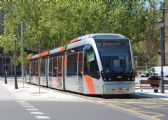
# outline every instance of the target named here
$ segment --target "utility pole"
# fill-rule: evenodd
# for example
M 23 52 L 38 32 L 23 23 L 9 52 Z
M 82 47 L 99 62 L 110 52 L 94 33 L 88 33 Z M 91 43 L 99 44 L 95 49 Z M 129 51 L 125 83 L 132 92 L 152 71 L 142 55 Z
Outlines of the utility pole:
M 165 2 L 163 0 L 161 11 L 162 9 L 162 15 L 163 19 L 162 17 L 163 27 L 163 66 L 165 66 L 165 10 L 166 12 Z
M 160 89 L 161 93 L 164 93 L 164 79 L 163 75 L 164 75 L 163 69 L 164 59 L 164 48 L 163 44 L 164 46 L 164 41 L 163 36 L 164 32 L 163 34 L 164 30 L 163 28 L 164 26 L 163 20 L 162 18 L 159 22 L 160 26 L 160 48 L 161 54 L 160 54 L 161 68 L 161 76 L 160 85 Z
M 15 89 L 18 89 L 17 77 L 16 64 L 16 39 L 17 41 L 16 35 L 13 35 L 14 45 L 14 68 L 15 74 L 14 72 L 15 76 L 14 74 L 15 78 Z
M 24 28 L 23 21 L 21 21 L 21 55 L 22 53 L 21 60 L 22 60 L 21 63 L 21 71 L 23 83 L 23 88 L 24 86 L 24 63 L 22 62 L 24 62 L 23 58 L 24 46 L 24 32 L 23 34 Z
M 39 95 L 41 92 L 41 88 L 40 84 L 41 80 L 40 78 L 41 70 L 41 56 L 40 59 L 38 61 L 38 75 L 39 89 Z M 41 52 L 41 40 L 39 40 L 38 51 L 40 55 Z
M 7 67 L 6 60 L 6 46 L 4 46 L 4 50 L 5 62 L 5 71 L 4 69 L 5 73 L 5 84 L 7 84 L 7 69 L 6 65 Z

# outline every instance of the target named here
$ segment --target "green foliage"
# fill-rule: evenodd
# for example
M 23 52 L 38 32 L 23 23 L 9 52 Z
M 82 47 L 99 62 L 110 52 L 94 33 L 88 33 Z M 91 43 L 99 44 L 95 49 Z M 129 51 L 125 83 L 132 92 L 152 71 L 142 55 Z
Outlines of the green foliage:
M 69 0 L 37 1 L 23 0 L 25 1 L 5 1 L 0 3 L 5 14 L 5 30 L 3 39 L 0 39 L 0 42 L 5 42 L 6 46 L 8 46 L 9 51 L 13 51 L 13 42 L 11 42 L 13 34 L 16 34 L 18 39 L 18 50 L 20 50 L 20 22 L 23 21 L 24 25 L 24 39 L 25 47 L 36 51 L 40 51 L 50 49 L 67 44 L 70 40 L 74 38 L 85 34 L 92 33 L 106 32 L 113 33 L 119 33 L 124 35 L 131 39 L 135 51 L 135 55 L 142 53 L 147 56 L 146 58 L 148 59 L 156 56 L 156 52 L 158 49 L 158 36 L 159 36 L 157 24 L 157 20 L 160 15 L 159 11 L 156 6 L 157 5 L 156 1 L 148 1 L 144 0 L 140 1 L 122 1 L 124 0 L 116 1 L 107 0 L 103 1 L 99 1 Z M 139 45 L 140 45 L 145 46 L 143 50 Z M 148 2 L 149 6 L 145 7 Z M 149 47 L 144 45 L 150 45 L 150 50 Z M 26 53 L 21 53 L 25 55 L 26 57 Z

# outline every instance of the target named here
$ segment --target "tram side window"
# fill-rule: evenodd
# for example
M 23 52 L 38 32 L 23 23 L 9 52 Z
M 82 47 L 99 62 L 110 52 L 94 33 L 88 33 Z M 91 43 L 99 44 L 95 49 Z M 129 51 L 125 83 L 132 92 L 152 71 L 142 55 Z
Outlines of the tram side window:
M 53 60 L 52 65 L 53 63 L 53 74 L 52 72 L 53 77 L 59 76 L 58 75 L 58 61 L 57 57 L 54 57 Z
M 62 75 L 62 57 L 58 57 L 58 69 L 59 67 L 58 72 L 58 76 L 61 77 Z
M 32 61 L 31 64 L 31 76 L 34 76 L 34 61 Z
M 38 76 L 38 61 L 34 61 L 34 72 L 35 70 L 34 75 L 37 76 Z
M 53 63 L 53 58 L 49 58 L 49 76 L 52 76 L 52 72 L 53 66 L 52 67 Z
M 45 75 L 45 59 L 41 59 L 41 75 Z
M 67 58 L 67 75 L 77 75 L 77 53 L 75 53 L 68 55 Z
M 29 73 L 30 67 L 30 63 L 28 63 L 25 67 L 25 72 L 27 76 Z
M 94 51 L 92 47 L 90 47 L 87 51 L 86 49 L 85 58 L 85 74 L 86 74 L 95 78 L 98 79 L 100 78 L 98 66 L 96 58 Z
M 82 66 L 83 54 L 81 51 L 79 54 L 79 59 L 78 68 L 79 66 L 78 70 L 79 68 L 78 72 L 78 76 L 82 76 L 82 71 L 83 73 L 82 68 Z

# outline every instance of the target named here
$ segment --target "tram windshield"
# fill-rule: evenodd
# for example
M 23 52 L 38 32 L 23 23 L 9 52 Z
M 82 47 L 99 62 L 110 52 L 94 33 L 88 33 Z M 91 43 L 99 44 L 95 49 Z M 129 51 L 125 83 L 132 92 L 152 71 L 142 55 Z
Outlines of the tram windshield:
M 130 72 L 132 69 L 131 55 L 130 50 L 129 41 L 127 40 L 120 40 L 116 41 L 112 40 L 96 40 L 97 47 L 99 52 L 103 68 L 103 70 L 109 73 L 130 73 Z

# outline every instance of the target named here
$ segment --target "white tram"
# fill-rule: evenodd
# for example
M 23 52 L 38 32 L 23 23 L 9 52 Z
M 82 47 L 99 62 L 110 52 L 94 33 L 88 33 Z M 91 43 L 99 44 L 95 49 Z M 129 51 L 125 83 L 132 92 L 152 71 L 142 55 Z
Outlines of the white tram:
M 90 34 L 76 38 L 70 41 L 70 43 L 65 46 L 51 50 L 43 52 L 39 54 L 33 55 L 32 54 L 28 56 L 29 62 L 27 73 L 27 82 L 34 84 L 45 86 L 52 88 L 80 93 L 94 95 L 101 95 L 106 94 L 104 95 L 117 94 L 133 94 L 135 90 L 135 80 L 134 63 L 131 45 L 129 39 L 120 34 L 100 33 L 98 34 Z

